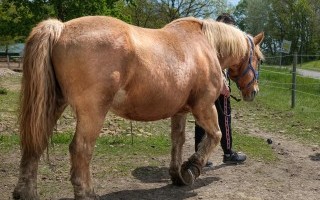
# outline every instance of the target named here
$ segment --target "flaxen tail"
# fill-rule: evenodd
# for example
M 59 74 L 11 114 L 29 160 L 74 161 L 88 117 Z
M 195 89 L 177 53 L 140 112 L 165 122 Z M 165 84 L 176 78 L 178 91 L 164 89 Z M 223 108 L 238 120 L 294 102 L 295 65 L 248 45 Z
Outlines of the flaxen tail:
M 40 155 L 47 146 L 48 144 L 48 139 L 53 130 L 55 123 L 55 112 L 57 105 L 57 84 L 54 71 L 51 60 L 51 55 L 53 46 L 58 40 L 64 27 L 63 23 L 57 20 L 49 19 L 38 24 L 32 31 L 26 43 L 23 64 L 23 74 L 21 90 L 20 123 L 20 135 L 22 151 L 27 154 Z

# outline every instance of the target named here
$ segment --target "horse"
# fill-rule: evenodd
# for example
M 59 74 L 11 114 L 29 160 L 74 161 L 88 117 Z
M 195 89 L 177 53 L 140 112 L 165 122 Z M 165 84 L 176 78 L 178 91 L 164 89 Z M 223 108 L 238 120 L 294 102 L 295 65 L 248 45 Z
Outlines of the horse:
M 252 101 L 258 92 L 257 67 L 259 60 L 263 58 L 259 46 L 264 37 L 263 32 L 253 37 L 233 26 L 211 20 L 190 17 L 178 19 L 159 29 L 147 29 L 128 24 L 115 18 L 104 16 L 87 16 L 64 22 L 54 19 L 44 20 L 34 27 L 26 41 L 24 57 L 19 121 L 20 125 L 21 153 L 20 169 L 18 182 L 13 192 L 13 199 L 38 199 L 37 188 L 37 173 L 39 160 L 47 146 L 55 124 L 68 104 L 73 110 L 77 120 L 76 130 L 69 147 L 71 167 L 71 182 L 73 186 L 75 199 L 98 199 L 93 187 L 90 169 L 90 164 L 95 143 L 108 111 L 127 119 L 141 121 L 153 121 L 171 117 L 171 159 L 169 172 L 173 185 L 192 185 L 200 175 L 203 166 L 214 149 L 219 143 L 221 136 L 216 110 L 214 103 L 220 93 L 223 82 L 222 71 L 228 67 L 231 79 L 237 83 L 244 100 Z M 185 141 L 186 114 L 191 112 L 199 125 L 205 129 L 207 137 L 200 143 L 199 150 L 186 161 L 182 163 L 182 147 Z

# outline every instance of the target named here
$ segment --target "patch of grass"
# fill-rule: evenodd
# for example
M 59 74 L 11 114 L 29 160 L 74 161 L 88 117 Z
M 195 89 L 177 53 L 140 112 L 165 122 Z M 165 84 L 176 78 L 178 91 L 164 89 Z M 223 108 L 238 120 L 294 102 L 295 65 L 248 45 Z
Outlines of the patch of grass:
M 170 151 L 171 144 L 168 135 L 162 134 L 157 135 L 147 136 L 133 136 L 127 135 L 107 136 L 99 137 L 96 144 L 94 160 L 93 162 L 97 163 L 102 162 L 107 164 L 103 165 L 99 165 L 99 169 L 96 169 L 97 176 L 104 176 L 106 173 L 111 174 L 114 176 L 124 176 L 129 175 L 131 171 L 142 165 L 153 166 L 157 166 L 161 165 L 161 163 L 158 158 L 158 157 L 163 155 L 168 156 Z
M 0 87 L 0 95 L 6 95 L 8 92 L 9 91 L 5 88 Z
M 254 102 L 248 103 L 241 102 L 239 103 L 232 103 L 233 107 L 240 113 L 247 116 L 260 128 L 269 132 L 283 134 L 311 144 L 315 144 L 320 145 L 320 126 L 319 122 L 320 116 L 320 103 L 319 99 L 320 95 L 320 80 L 298 76 L 297 75 L 296 104 L 295 108 L 291 108 L 291 75 L 289 70 L 285 69 L 271 68 L 267 68 L 267 70 L 261 70 L 259 87 L 260 91 Z
M 6 151 L 6 152 L 14 148 L 14 149 L 19 147 L 19 136 L 15 134 L 11 134 L 13 135 L 0 135 L 0 148 L 1 152 Z
M 273 162 L 278 160 L 276 154 L 272 149 L 270 145 L 268 145 L 264 139 L 248 135 L 243 134 L 236 132 L 233 133 L 234 149 L 244 152 L 252 159 L 258 160 L 264 162 Z
M 72 133 L 68 132 L 62 132 L 64 133 L 53 134 L 52 139 L 52 141 L 50 141 L 54 144 L 65 144 L 69 145 L 70 141 L 71 142 L 73 135 Z
M 171 145 L 169 136 L 164 134 L 148 136 L 133 136 L 133 138 L 129 135 L 102 136 L 97 139 L 92 162 L 100 168 L 95 170 L 97 174 L 103 176 L 107 173 L 110 173 L 116 176 L 128 175 L 133 170 L 141 165 L 156 166 L 161 165 L 160 161 L 157 158 L 158 156 L 169 155 Z M 50 157 L 68 157 L 68 148 L 73 136 L 73 135 L 68 132 L 63 132 L 65 133 L 54 134 L 52 138 L 51 145 L 49 143 L 49 151 Z M 19 136 L 14 134 L 10 135 L 0 135 L 0 153 L 6 153 L 9 151 L 15 150 L 19 148 Z M 48 173 L 45 166 L 42 170 L 44 174 Z
M 111 153 L 115 155 L 137 155 L 139 154 L 151 156 L 164 155 L 169 153 L 170 145 L 171 147 L 169 136 L 164 134 L 158 134 L 160 135 L 144 136 L 118 135 L 114 136 L 106 136 L 98 138 L 96 145 L 96 150 L 95 150 L 98 154 Z
M 302 64 L 301 68 L 304 69 L 316 71 L 320 71 L 320 60 L 316 60 L 316 61 L 307 62 Z M 298 67 L 300 67 L 300 64 L 298 64 Z
M 12 91 L 5 89 L 6 93 L 6 95 L 0 95 L 0 112 L 16 112 L 18 107 L 19 99 L 19 93 L 17 92 Z

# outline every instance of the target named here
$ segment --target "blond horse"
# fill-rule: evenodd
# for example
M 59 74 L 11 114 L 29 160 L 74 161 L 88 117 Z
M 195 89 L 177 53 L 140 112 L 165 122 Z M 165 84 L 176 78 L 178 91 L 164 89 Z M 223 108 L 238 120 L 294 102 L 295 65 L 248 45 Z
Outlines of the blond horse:
M 219 143 L 221 134 L 218 124 L 216 108 L 213 103 L 219 95 L 222 84 L 222 69 L 229 67 L 231 78 L 236 81 L 245 100 L 251 101 L 259 90 L 255 74 L 258 61 L 263 57 L 258 47 L 263 38 L 263 32 L 252 38 L 235 27 L 209 20 L 200 20 L 193 18 L 184 18 L 174 21 L 160 29 L 146 29 L 127 24 L 115 18 L 100 16 L 78 18 L 64 23 L 57 20 L 47 20 L 42 22 L 33 29 L 27 41 L 24 56 L 20 124 L 21 147 L 22 153 L 19 179 L 12 196 L 16 199 L 37 199 L 37 170 L 40 157 L 47 146 L 55 124 L 68 104 L 72 107 L 77 117 L 77 124 L 75 133 L 69 149 L 71 157 L 71 179 L 76 199 L 96 199 L 90 173 L 90 163 L 95 143 L 108 111 L 130 120 L 150 121 L 172 117 L 172 146 L 170 170 L 171 179 L 174 185 L 191 185 L 199 175 L 210 154 Z M 191 111 L 198 123 L 206 130 L 207 136 L 201 143 L 199 151 L 192 155 L 186 162 L 182 163 L 182 147 L 185 140 L 186 113 Z

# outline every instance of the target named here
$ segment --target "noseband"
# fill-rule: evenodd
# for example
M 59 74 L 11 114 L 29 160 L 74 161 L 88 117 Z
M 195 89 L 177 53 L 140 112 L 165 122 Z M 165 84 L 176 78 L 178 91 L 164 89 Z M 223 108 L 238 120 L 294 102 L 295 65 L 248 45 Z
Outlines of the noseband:
M 252 39 L 248 36 L 247 36 L 249 43 L 250 49 L 249 62 L 247 68 L 243 71 L 241 75 L 235 78 L 235 82 L 239 90 L 246 88 L 249 88 L 254 82 L 258 80 L 259 75 L 258 71 L 255 70 L 252 65 L 252 60 L 254 49 L 254 45 Z M 249 71 L 252 71 L 254 75 L 253 79 L 248 83 L 246 87 L 242 88 L 241 88 L 239 84 L 239 80 L 246 75 Z

